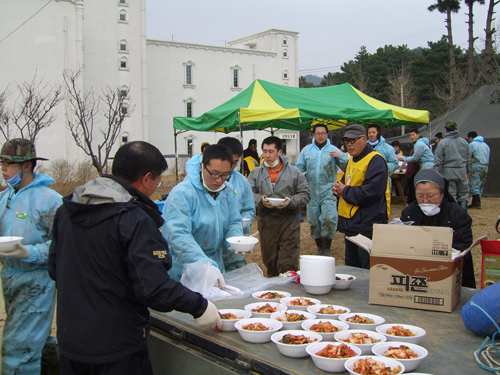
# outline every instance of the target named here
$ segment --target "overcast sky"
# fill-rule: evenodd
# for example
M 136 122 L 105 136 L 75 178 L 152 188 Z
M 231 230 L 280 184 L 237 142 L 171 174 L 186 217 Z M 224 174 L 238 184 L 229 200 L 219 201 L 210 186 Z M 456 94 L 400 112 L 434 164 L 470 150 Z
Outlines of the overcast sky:
M 187 0 L 183 1 L 147 0 L 147 38 L 223 46 L 225 42 L 273 28 L 299 32 L 299 75 L 313 74 L 322 76 L 328 72 L 340 71 L 340 66 L 354 57 L 363 45 L 367 47 L 368 53 L 375 53 L 377 48 L 391 44 L 395 46 L 405 44 L 410 48 L 427 47 L 427 41 L 438 41 L 442 35 L 447 33 L 445 26 L 445 15 L 437 11 L 429 12 L 426 7 L 436 2 L 432 0 Z M 453 38 L 456 45 L 467 48 L 467 9 L 462 3 L 462 10 L 452 16 Z M 482 49 L 487 11 L 487 5 L 476 5 L 474 12 L 475 16 L 474 35 L 480 37 L 476 43 L 476 48 Z

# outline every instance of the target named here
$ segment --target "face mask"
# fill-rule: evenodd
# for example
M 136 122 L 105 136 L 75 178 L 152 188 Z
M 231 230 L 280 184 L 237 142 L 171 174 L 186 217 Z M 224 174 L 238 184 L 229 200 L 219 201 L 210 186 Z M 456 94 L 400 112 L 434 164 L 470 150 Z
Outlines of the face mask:
M 275 167 L 279 164 L 280 158 L 279 156 L 272 164 L 267 163 L 264 159 L 264 165 L 265 163 L 266 167 L 270 168 L 274 168 Z
M 206 183 L 204 178 L 204 174 L 201 172 L 203 184 L 203 187 L 210 192 L 214 193 L 222 191 L 226 187 L 225 184 L 222 184 L 218 189 L 214 190 L 209 188 Z
M 368 143 L 373 146 L 375 146 L 381 141 L 377 140 L 373 142 L 369 140 L 368 139 Z
M 419 204 L 419 206 L 423 213 L 427 216 L 434 216 L 436 215 L 440 212 L 440 208 L 438 204 L 422 203 L 424 204 Z
M 25 177 L 27 172 L 25 172 L 21 178 L 20 174 L 24 167 L 24 162 L 21 167 L 21 170 L 12 177 L 4 181 L 11 186 L 11 187 L 16 188 L 21 185 Z

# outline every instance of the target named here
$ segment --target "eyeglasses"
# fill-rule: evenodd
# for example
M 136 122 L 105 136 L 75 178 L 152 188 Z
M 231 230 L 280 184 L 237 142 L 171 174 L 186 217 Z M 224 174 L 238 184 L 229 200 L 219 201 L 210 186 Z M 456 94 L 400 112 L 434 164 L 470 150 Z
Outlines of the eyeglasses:
M 216 180 L 220 178 L 224 179 L 222 180 L 227 180 L 229 178 L 230 174 L 216 174 L 211 172 L 207 169 L 205 165 L 204 166 L 204 167 L 211 177 L 215 179 Z
M 427 200 L 431 201 L 432 200 L 440 195 L 440 193 L 435 193 L 433 194 L 416 194 L 416 197 L 420 200 Z
M 3 166 L 8 167 L 12 164 L 15 164 L 20 162 L 9 161 L 7 160 L 0 160 L 0 166 Z
M 323 136 L 328 135 L 328 133 L 324 132 L 317 132 L 315 133 L 314 134 L 314 135 Z
M 348 139 L 344 138 L 344 142 L 347 144 L 353 145 L 354 144 L 360 139 L 364 137 L 365 136 L 359 136 L 359 137 L 352 139 Z

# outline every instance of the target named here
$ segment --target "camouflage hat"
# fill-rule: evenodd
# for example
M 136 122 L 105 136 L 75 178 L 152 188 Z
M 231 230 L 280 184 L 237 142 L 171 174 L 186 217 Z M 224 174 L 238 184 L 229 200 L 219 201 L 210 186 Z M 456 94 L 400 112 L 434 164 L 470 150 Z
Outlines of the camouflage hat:
M 454 121 L 448 121 L 445 126 L 445 129 L 448 131 L 453 131 L 457 130 L 457 123 Z
M 22 162 L 30 160 L 49 160 L 44 158 L 38 157 L 36 155 L 35 145 L 31 141 L 24 139 L 18 138 L 7 141 L 3 146 L 1 150 L 0 158 L 2 158 L 16 162 Z

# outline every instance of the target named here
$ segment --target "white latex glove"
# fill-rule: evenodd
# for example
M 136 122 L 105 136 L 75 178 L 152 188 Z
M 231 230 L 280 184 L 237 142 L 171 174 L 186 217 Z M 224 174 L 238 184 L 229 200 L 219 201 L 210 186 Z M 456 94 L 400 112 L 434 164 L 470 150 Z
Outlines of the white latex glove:
M 196 323 L 200 328 L 207 329 L 212 329 L 216 327 L 221 330 L 222 326 L 222 322 L 217 308 L 211 301 L 208 301 L 207 308 L 201 317 L 195 319 Z
M 264 207 L 269 208 L 273 208 L 273 207 L 271 203 L 268 199 L 266 195 L 263 195 L 261 201 Z
M 16 242 L 14 245 L 14 250 L 11 252 L 0 252 L 0 256 L 4 257 L 23 258 L 29 258 L 30 255 L 28 247 L 24 246 L 20 242 Z
M 276 208 L 278 209 L 282 209 L 288 206 L 290 202 L 290 198 L 289 197 L 285 197 L 285 201 L 277 206 Z
M 216 267 L 212 265 L 212 266 L 216 271 L 218 276 L 216 281 L 214 287 L 225 287 L 225 281 L 219 269 Z

